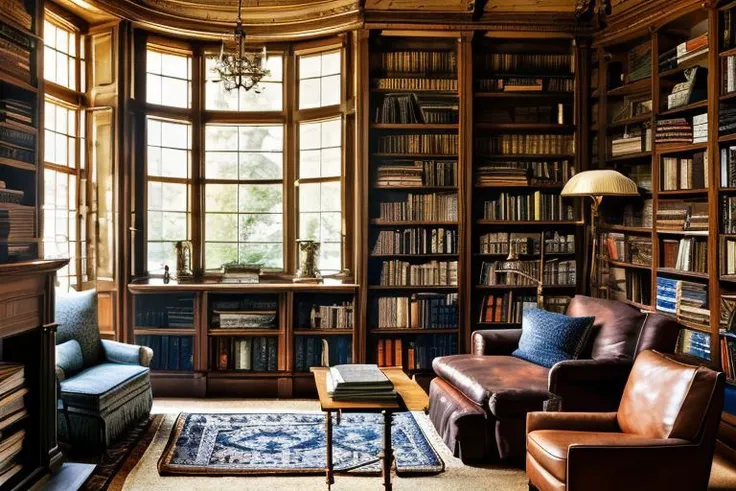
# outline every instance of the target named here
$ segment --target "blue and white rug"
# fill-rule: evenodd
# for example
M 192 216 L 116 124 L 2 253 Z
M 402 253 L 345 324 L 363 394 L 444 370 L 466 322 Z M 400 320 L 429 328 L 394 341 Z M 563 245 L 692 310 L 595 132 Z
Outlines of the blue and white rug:
M 323 413 L 283 413 L 211 414 L 181 413 L 176 421 L 167 445 L 158 463 L 160 475 L 224 475 L 307 474 L 324 473 L 326 464 L 325 417 Z M 383 422 L 381 414 L 343 414 L 340 425 L 333 424 L 333 460 L 336 471 L 375 459 L 382 450 Z M 395 413 L 392 428 L 392 441 L 395 454 L 397 473 L 403 475 L 415 473 L 438 473 L 444 471 L 444 463 L 429 442 L 411 413 Z M 380 472 L 380 462 L 349 472 L 375 474 Z

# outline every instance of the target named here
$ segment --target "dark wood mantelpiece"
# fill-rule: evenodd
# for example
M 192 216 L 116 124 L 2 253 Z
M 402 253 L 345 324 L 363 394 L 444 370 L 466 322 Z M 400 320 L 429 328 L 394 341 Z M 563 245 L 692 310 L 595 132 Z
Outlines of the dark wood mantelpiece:
M 67 264 L 69 260 L 39 260 L 26 262 L 0 265 L 0 360 L 23 363 L 25 367 L 26 385 L 30 391 L 25 403 L 34 423 L 27 428 L 23 461 L 24 469 L 9 482 L 9 489 L 28 489 L 48 473 L 60 467 L 62 456 L 58 446 L 56 426 L 57 418 L 55 362 L 56 326 L 54 322 L 54 295 L 56 271 Z

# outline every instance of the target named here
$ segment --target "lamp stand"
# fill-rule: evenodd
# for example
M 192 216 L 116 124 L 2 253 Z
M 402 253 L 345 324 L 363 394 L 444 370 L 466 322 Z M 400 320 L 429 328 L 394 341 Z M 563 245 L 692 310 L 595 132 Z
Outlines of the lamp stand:
M 599 208 L 602 201 L 602 196 L 591 196 L 592 201 L 591 212 L 591 228 L 590 228 L 592 236 L 592 252 L 590 274 L 591 295 L 598 296 L 597 287 L 598 246 L 597 223 L 599 216 Z

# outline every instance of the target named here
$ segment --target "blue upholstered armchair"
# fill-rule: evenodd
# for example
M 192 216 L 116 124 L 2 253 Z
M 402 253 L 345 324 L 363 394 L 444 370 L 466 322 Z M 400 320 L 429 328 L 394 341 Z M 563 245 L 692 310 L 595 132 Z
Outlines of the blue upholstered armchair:
M 58 296 L 56 302 L 56 320 L 58 327 L 56 354 L 56 373 L 58 385 L 58 416 L 59 438 L 62 442 L 78 445 L 92 445 L 96 448 L 105 448 L 133 425 L 150 414 L 152 403 L 149 368 L 153 353 L 149 348 L 100 339 L 97 321 L 97 302 L 95 290 Z

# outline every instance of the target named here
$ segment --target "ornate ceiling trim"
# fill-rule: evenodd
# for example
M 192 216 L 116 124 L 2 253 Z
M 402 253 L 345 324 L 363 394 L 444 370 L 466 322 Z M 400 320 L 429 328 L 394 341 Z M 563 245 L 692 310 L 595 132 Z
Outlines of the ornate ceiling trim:
M 333 34 L 356 28 L 362 24 L 359 0 L 244 0 L 244 25 L 248 32 L 249 41 L 257 42 L 302 39 Z M 237 0 L 210 0 L 206 2 L 186 0 L 95 0 L 96 6 L 116 16 L 130 20 L 139 26 L 147 29 L 190 38 L 207 39 L 219 39 L 231 35 L 237 15 Z

